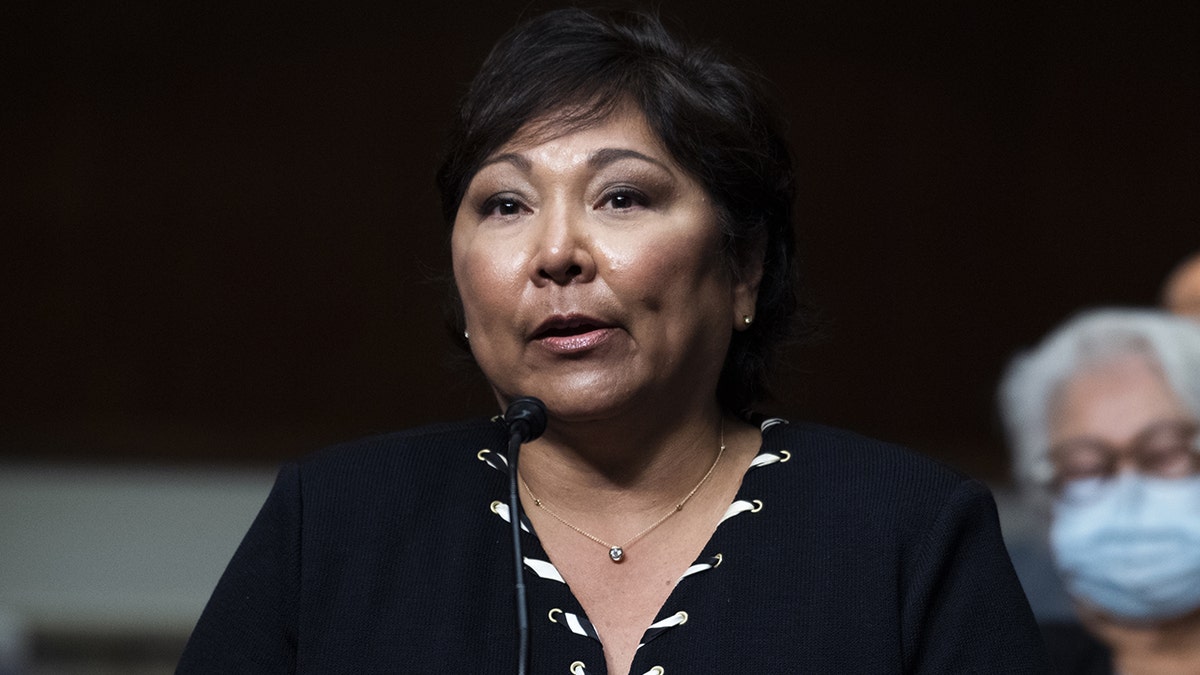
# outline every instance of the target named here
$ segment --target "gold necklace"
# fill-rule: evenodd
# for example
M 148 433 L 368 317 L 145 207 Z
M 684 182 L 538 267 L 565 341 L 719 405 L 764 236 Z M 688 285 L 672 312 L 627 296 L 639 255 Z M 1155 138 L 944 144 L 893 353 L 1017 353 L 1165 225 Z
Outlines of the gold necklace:
M 541 500 L 535 496 L 523 478 L 518 474 L 520 482 L 536 506 L 564 525 L 590 540 L 599 544 L 609 549 L 609 557 L 615 564 L 623 561 L 625 557 L 625 549 L 659 526 L 674 514 L 680 512 L 685 505 L 707 481 L 714 471 L 726 448 L 722 420 L 721 424 L 719 453 L 706 473 L 685 497 L 676 504 L 674 508 L 659 519 L 621 544 L 611 544 L 569 522 L 560 515 L 551 509 Z

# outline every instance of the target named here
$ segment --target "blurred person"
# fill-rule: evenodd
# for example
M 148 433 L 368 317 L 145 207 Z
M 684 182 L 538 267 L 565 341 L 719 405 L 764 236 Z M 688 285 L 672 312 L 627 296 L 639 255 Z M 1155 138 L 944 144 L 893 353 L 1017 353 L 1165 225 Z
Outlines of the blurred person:
M 1162 305 L 1168 310 L 1174 313 L 1200 319 L 1200 252 L 1197 252 L 1177 265 L 1168 277 L 1164 285 L 1162 296 Z
M 780 124 L 755 78 L 706 49 L 684 45 L 649 15 L 560 10 L 533 19 L 501 38 L 464 96 L 438 180 L 448 225 L 460 335 L 504 409 L 528 395 L 545 402 L 545 430 L 515 457 L 503 417 L 435 425 L 351 443 L 286 466 L 200 618 L 179 667 L 185 673 L 384 672 L 524 672 L 513 620 L 522 615 L 513 586 L 527 589 L 531 672 L 556 673 L 1044 672 L 1046 654 L 1000 537 L 994 502 L 984 486 L 904 449 L 813 424 L 792 424 L 755 414 L 776 347 L 790 336 L 798 308 L 792 215 L 795 178 Z M 511 522 L 525 554 L 514 562 Z
M 1013 359 L 1001 384 L 1001 408 L 1014 455 L 1017 483 L 1049 508 L 1049 542 L 1054 564 L 1074 602 L 1079 624 L 1043 626 L 1052 660 L 1062 673 L 1200 673 L 1200 342 L 1200 324 L 1156 310 L 1100 309 L 1082 313 L 1051 333 L 1038 347 Z

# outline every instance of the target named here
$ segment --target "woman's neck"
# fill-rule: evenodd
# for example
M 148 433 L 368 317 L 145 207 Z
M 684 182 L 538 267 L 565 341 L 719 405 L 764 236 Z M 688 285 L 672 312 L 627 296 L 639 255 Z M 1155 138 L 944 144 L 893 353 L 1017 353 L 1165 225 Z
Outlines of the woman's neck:
M 1145 626 L 1134 626 L 1122 623 L 1100 615 L 1084 615 L 1084 624 L 1104 642 L 1109 646 L 1113 653 L 1116 670 L 1124 675 L 1138 675 L 1144 673 L 1200 673 L 1200 608 L 1187 615 L 1171 621 Z
M 667 421 L 631 418 L 616 422 L 552 423 L 543 437 L 522 449 L 520 472 L 532 492 L 565 515 L 569 513 L 591 516 L 606 514 L 615 519 L 637 513 L 660 510 L 663 505 L 688 493 L 707 473 L 719 454 L 723 428 L 742 426 L 734 421 L 725 422 L 715 404 L 712 409 Z

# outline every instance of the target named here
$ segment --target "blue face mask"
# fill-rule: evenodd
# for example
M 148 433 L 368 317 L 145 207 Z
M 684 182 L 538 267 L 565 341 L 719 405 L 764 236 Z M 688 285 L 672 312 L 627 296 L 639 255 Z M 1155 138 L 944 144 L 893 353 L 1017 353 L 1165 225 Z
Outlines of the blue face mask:
M 1200 475 L 1176 480 L 1127 473 L 1110 480 L 1088 479 L 1069 482 L 1061 496 L 1055 501 L 1050 540 L 1056 566 L 1070 594 L 1078 601 L 1119 619 L 1142 624 L 1180 617 L 1200 607 Z

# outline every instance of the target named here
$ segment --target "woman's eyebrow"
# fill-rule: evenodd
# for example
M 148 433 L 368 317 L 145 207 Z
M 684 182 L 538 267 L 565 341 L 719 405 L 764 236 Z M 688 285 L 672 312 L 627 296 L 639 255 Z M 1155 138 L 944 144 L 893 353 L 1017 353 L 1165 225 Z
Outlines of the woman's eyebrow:
M 527 158 L 515 153 L 505 153 L 490 158 L 485 161 L 479 166 L 479 170 L 491 165 L 499 163 L 508 163 L 514 166 L 525 174 L 529 174 L 532 170 L 532 164 Z
M 621 160 L 628 159 L 637 159 L 659 167 L 673 175 L 674 173 L 668 165 L 652 157 L 631 149 L 619 148 L 603 148 L 590 155 L 587 161 L 588 167 L 593 170 L 597 170 Z M 533 171 L 532 163 L 528 158 L 516 153 L 504 153 L 490 158 L 483 162 L 478 169 L 481 170 L 491 165 L 501 163 L 508 163 L 527 175 Z
M 598 169 L 623 159 L 638 159 L 656 165 L 669 173 L 674 174 L 670 167 L 658 160 L 632 149 L 612 148 L 607 148 L 596 151 L 588 159 L 589 168 Z

